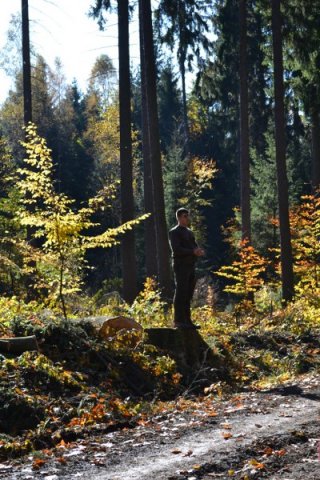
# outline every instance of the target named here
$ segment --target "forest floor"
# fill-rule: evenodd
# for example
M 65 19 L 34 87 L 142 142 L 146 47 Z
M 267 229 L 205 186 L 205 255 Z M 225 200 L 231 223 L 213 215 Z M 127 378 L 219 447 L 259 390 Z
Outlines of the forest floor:
M 16 336 L 36 334 L 40 347 L 40 352 L 26 352 L 20 356 L 0 355 L 0 478 L 16 480 L 38 479 L 53 480 L 78 478 L 120 480 L 163 480 L 256 479 L 293 480 L 320 479 L 319 443 L 320 439 L 320 331 L 311 330 L 295 334 L 289 331 L 254 329 L 205 337 L 210 347 L 219 353 L 220 365 L 206 383 L 184 384 L 174 362 L 160 350 L 142 342 L 138 346 L 122 349 L 117 345 L 97 338 L 87 324 L 33 320 L 11 324 L 11 334 Z
M 181 397 L 167 410 L 142 422 L 134 427 L 86 438 L 59 446 L 39 469 L 35 469 L 35 458 L 32 454 L 26 458 L 0 464 L 0 478 L 16 480 L 29 479 L 43 479 L 50 480 L 83 478 L 101 480 L 150 480 L 177 480 L 244 479 L 303 480 L 320 478 L 320 427 L 320 375 L 307 375 L 294 382 L 287 382 L 280 386 L 260 391 L 245 391 L 220 400 L 209 397 L 191 400 Z

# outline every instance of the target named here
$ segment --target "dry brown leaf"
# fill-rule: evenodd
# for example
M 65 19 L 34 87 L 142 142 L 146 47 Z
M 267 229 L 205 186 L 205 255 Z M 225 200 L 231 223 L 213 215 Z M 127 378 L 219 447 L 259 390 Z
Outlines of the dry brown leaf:
M 280 449 L 282 450 L 275 451 L 275 454 L 278 456 L 284 456 L 286 454 L 286 450 L 284 449 Z
M 171 450 L 171 453 L 175 454 L 179 454 L 183 452 L 182 451 L 178 449 L 175 449 Z
M 44 455 L 51 456 L 53 453 L 51 449 L 43 449 L 42 452 Z
M 35 470 L 39 470 L 46 462 L 46 460 L 38 458 L 33 461 L 32 468 Z
M 272 455 L 274 452 L 274 450 L 270 447 L 266 447 L 263 451 L 264 454 L 268 456 Z
M 221 426 L 225 429 L 232 429 L 232 425 L 228 423 L 222 423 Z
M 57 445 L 57 447 L 68 448 L 69 444 L 68 444 L 62 439 Z
M 219 414 L 215 411 L 211 411 L 206 415 L 209 417 L 215 417 Z
M 253 459 L 248 462 L 248 463 L 254 467 L 255 469 L 260 470 L 264 469 L 265 468 L 265 464 L 261 463 L 254 459 Z

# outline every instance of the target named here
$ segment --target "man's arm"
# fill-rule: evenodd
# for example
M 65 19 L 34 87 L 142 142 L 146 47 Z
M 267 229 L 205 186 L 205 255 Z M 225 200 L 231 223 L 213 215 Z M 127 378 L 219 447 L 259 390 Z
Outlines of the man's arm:
M 193 250 L 193 254 L 198 257 L 203 256 L 204 256 L 205 252 L 202 248 L 201 249 L 195 239 L 194 235 L 192 234 L 193 241 L 195 246 Z

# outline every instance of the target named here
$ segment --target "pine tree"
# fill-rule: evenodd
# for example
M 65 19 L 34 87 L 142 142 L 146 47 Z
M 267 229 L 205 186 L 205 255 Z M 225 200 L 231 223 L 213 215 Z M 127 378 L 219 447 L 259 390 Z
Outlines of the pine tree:
M 183 142 L 179 137 L 177 130 L 176 133 L 175 139 L 173 138 L 164 157 L 164 188 L 166 211 L 166 219 L 170 229 L 173 227 L 176 221 L 175 214 L 176 210 L 183 205 L 183 202 L 186 198 L 187 166 L 182 160 L 183 152 Z M 187 199 L 188 204 L 189 199 Z
M 254 152 L 252 166 L 252 197 L 251 201 L 252 209 L 252 242 L 264 255 L 268 255 L 269 248 L 278 248 L 279 242 L 279 234 L 278 229 L 271 220 L 278 216 L 277 176 L 276 167 L 274 136 L 273 129 L 270 124 L 270 130 L 266 135 L 266 151 L 262 154 L 258 155 L 257 151 Z
M 196 1 L 192 0 L 178 0 L 174 2 L 167 0 L 161 0 L 156 13 L 157 22 L 160 29 L 160 38 L 162 42 L 169 46 L 173 50 L 177 45 L 177 56 L 181 78 L 182 91 L 183 121 L 185 145 L 185 151 L 188 152 L 189 133 L 187 103 L 186 80 L 186 69 L 193 70 L 193 62 L 194 56 L 200 65 L 201 63 L 201 49 L 208 53 L 210 46 L 210 42 L 207 34 L 210 28 L 211 14 L 211 2 L 207 0 Z
M 159 70 L 158 89 L 159 123 L 161 145 L 162 151 L 167 152 L 170 147 L 171 143 L 177 144 L 177 135 L 181 138 L 181 122 L 182 118 L 181 97 L 181 93 L 177 85 L 178 82 L 171 59 Z
M 288 44 L 287 62 L 288 66 L 292 73 L 292 79 L 291 83 L 294 90 L 298 97 L 298 103 L 302 101 L 305 112 L 311 125 L 312 159 L 311 183 L 316 190 L 320 183 L 320 76 L 319 72 L 320 60 L 320 56 L 319 52 L 320 44 L 319 28 L 320 28 L 319 12 L 320 4 L 319 0 L 307 0 L 303 2 L 294 1 L 289 3 L 286 11 L 287 27 L 284 34 Z

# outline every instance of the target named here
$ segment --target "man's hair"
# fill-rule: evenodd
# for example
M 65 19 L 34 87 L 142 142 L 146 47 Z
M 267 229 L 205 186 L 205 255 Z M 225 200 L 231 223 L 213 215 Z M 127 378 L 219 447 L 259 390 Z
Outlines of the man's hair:
M 177 219 L 184 214 L 189 214 L 189 211 L 185 208 L 179 208 L 176 212 L 176 217 Z

